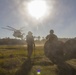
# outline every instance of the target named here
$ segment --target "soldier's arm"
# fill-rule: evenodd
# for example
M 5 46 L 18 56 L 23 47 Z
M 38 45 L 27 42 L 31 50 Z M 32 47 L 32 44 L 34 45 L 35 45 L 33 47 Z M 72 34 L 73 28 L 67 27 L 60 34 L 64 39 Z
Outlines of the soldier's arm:
M 33 36 L 33 44 L 35 48 L 35 43 L 34 38 Z
M 49 37 L 49 35 L 47 35 L 46 38 L 47 40 Z

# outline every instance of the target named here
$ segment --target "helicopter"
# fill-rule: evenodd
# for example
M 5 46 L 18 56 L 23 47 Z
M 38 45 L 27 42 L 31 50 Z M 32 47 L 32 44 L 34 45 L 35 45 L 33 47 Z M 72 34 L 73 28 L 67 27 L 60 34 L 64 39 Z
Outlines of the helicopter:
M 16 29 L 10 26 L 6 26 L 8 27 L 2 27 L 2 29 L 6 29 L 14 32 L 13 35 L 15 38 L 19 38 L 23 39 L 23 36 L 26 34 L 21 32 L 24 30 L 21 30 L 25 27 L 21 27 L 20 29 Z

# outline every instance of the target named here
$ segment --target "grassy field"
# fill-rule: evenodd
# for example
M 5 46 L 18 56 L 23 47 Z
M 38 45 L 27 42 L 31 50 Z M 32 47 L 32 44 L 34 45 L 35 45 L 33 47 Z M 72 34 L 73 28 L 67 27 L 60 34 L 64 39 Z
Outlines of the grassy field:
M 28 68 L 27 64 L 25 64 L 25 63 L 27 59 L 27 50 L 26 46 L 0 46 L 0 75 L 15 75 L 15 73 L 21 70 L 21 67 L 22 69 L 23 70 L 24 70 L 25 73 L 25 69 L 24 67 L 25 65 L 25 67 L 27 66 Z M 32 66 L 30 71 L 29 72 L 30 75 L 37 75 L 37 70 L 40 70 L 41 71 L 41 75 L 57 75 L 57 66 L 52 63 L 49 59 L 45 57 L 44 53 L 43 46 L 36 46 L 35 51 L 35 57 L 34 55 L 34 51 L 31 58 L 31 62 L 33 63 L 33 66 Z M 70 63 L 76 67 L 76 60 L 75 59 L 70 61 L 68 62 Z M 23 64 L 24 66 L 22 68 L 22 66 Z M 24 72 L 22 71 L 20 71 L 22 72 Z

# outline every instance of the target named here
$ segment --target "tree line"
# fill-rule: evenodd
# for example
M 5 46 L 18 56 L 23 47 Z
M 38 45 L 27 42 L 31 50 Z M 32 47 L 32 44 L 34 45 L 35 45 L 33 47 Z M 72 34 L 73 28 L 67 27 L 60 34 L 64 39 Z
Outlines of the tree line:
M 26 38 L 25 40 L 17 39 L 12 38 L 14 39 L 7 37 L 9 38 L 4 38 L 0 39 L 0 45 L 26 45 Z M 46 40 L 44 38 L 40 40 L 40 38 L 36 39 L 38 38 L 35 38 L 35 43 L 38 44 L 43 44 Z

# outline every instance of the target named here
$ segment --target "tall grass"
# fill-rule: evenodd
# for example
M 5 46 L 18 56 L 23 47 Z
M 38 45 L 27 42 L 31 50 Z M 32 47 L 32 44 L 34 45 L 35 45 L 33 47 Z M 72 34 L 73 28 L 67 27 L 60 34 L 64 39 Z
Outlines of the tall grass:
M 15 72 L 19 69 L 20 69 L 22 64 L 24 63 L 27 58 L 27 47 L 26 46 L 22 46 L 18 45 L 20 46 L 16 45 L 18 46 L 0 46 L 0 75 L 15 75 Z M 34 64 L 30 72 L 30 75 L 37 75 L 37 70 L 40 69 L 41 71 L 41 75 L 56 75 L 56 69 L 57 69 L 56 65 L 52 64 L 52 62 L 47 59 L 44 54 L 44 51 L 43 46 L 36 46 L 35 51 L 35 57 L 34 54 L 34 50 L 32 55 L 31 58 L 32 59 L 34 59 L 34 61 L 32 60 L 33 64 Z M 72 61 L 74 60 L 71 61 L 72 63 L 75 62 L 74 65 L 76 64 L 76 60 Z

